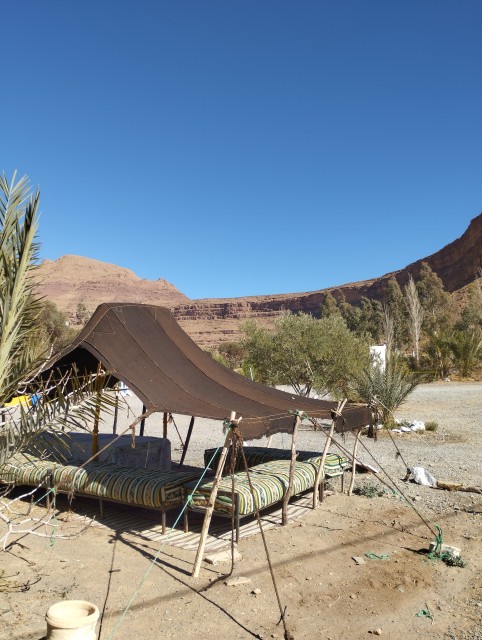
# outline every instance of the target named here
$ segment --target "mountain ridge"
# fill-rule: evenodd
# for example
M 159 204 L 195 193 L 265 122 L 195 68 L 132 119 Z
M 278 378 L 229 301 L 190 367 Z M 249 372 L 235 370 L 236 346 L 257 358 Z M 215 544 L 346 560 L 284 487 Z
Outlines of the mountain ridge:
M 472 219 L 465 232 L 461 236 L 438 251 L 414 262 L 401 269 L 370 279 L 307 292 L 222 298 L 190 299 L 172 284 L 161 278 L 155 281 L 142 279 L 129 269 L 92 259 L 66 255 L 55 261 L 45 260 L 38 267 L 39 281 L 38 290 L 41 295 L 56 303 L 58 307 L 73 317 L 78 304 L 82 302 L 92 313 L 101 302 L 134 302 L 159 305 L 169 307 L 180 324 L 200 346 L 212 346 L 221 342 L 238 339 L 240 323 L 248 319 L 257 319 L 262 325 L 271 326 L 276 318 L 286 311 L 310 313 L 317 316 L 325 294 L 329 292 L 336 297 L 343 296 L 348 303 L 357 304 L 364 297 L 382 300 L 390 277 L 395 277 L 402 288 L 406 283 L 410 274 L 416 279 L 422 263 L 426 261 L 442 280 L 447 291 L 456 295 L 477 278 L 478 271 L 482 266 L 482 213 Z

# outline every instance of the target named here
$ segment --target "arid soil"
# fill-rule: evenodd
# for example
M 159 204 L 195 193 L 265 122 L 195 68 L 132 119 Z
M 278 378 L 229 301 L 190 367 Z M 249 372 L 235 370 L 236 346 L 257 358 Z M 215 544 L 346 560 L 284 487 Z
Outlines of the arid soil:
M 267 547 L 287 627 L 295 640 L 323 638 L 359 640 L 377 635 L 394 640 L 412 638 L 474 640 L 482 637 L 482 593 L 481 530 L 482 496 L 475 493 L 445 492 L 399 481 L 405 471 L 385 435 L 376 443 L 365 438 L 364 443 L 396 480 L 401 492 L 389 490 L 371 476 L 357 475 L 356 487 L 377 484 L 380 495 L 374 497 L 340 494 L 338 481 L 333 482 L 334 491 L 316 511 L 309 510 L 284 526 L 265 531 Z M 195 553 L 134 532 L 95 525 L 87 528 L 77 539 L 63 540 L 59 535 L 78 530 L 80 519 L 67 511 L 64 499 L 58 516 L 58 537 L 44 538 L 28 535 L 14 537 L 7 551 L 0 556 L 0 638 L 12 640 L 40 639 L 46 634 L 45 613 L 49 605 L 64 599 L 85 599 L 97 604 L 102 614 L 97 630 L 101 640 L 158 638 L 191 640 L 284 638 L 284 631 L 261 534 L 241 539 L 238 547 L 243 559 L 235 564 L 232 576 L 250 580 L 236 586 L 225 585 L 231 563 L 214 566 L 203 563 L 200 578 L 190 577 Z M 416 435 L 398 436 L 397 443 L 408 464 L 424 466 L 438 477 L 481 484 L 480 473 L 482 442 L 480 427 L 482 385 L 449 383 L 419 387 L 401 411 L 401 416 L 438 421 L 438 431 L 425 434 L 423 448 L 418 448 Z M 435 523 L 442 528 L 444 542 L 460 547 L 466 567 L 451 567 L 426 555 Z M 132 518 L 151 517 L 153 524 L 161 520 L 156 514 L 126 509 Z M 203 446 L 193 447 L 191 463 L 195 463 Z M 85 503 L 75 501 L 76 513 L 85 512 Z M 43 507 L 34 508 L 37 516 L 46 516 Z M 363 564 L 357 564 L 353 557 L 363 557 Z

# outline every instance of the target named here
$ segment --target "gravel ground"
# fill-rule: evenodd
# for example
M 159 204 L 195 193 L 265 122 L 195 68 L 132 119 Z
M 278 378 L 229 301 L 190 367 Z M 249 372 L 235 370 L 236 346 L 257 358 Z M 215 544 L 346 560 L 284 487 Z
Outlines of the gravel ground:
M 362 435 L 358 453 L 358 460 L 384 470 L 395 482 L 394 486 L 384 473 L 380 473 L 379 478 L 415 502 L 423 498 L 424 507 L 437 513 L 459 508 L 461 500 L 465 509 L 477 498 L 476 494 L 433 490 L 413 483 L 405 483 L 401 481 L 406 471 L 402 458 L 409 467 L 421 466 L 431 473 L 437 480 L 482 486 L 482 431 L 481 427 L 482 405 L 482 383 L 440 382 L 418 386 L 396 413 L 396 417 L 401 420 L 411 420 L 434 421 L 438 423 L 437 431 L 393 434 L 394 443 L 386 431 L 378 432 L 377 441 Z M 206 448 L 222 446 L 224 439 L 221 422 L 197 418 L 186 458 L 185 464 L 203 466 L 203 453 Z M 169 425 L 173 461 L 178 462 L 182 452 L 181 439 L 185 440 L 190 417 L 175 415 L 174 419 L 179 435 L 174 425 Z M 305 428 L 298 436 L 298 449 L 321 451 L 324 444 L 324 434 Z M 141 412 L 141 404 L 134 396 L 125 399 L 129 406 L 120 413 L 118 434 Z M 155 414 L 146 421 L 145 436 L 159 436 L 162 432 L 162 414 Z M 354 437 L 349 433 L 344 440 L 338 435 L 331 451 L 353 451 Z M 271 441 L 272 447 L 291 448 L 291 438 L 285 434 L 278 434 Z M 373 475 L 357 475 L 357 486 L 375 482 Z M 246 441 L 246 445 L 265 446 L 268 441 L 264 438 L 256 441 Z M 110 432 L 110 417 L 103 426 L 103 431 Z M 394 441 L 399 449 L 402 457 L 397 456 Z M 380 484 L 380 490 L 387 489 L 384 484 Z

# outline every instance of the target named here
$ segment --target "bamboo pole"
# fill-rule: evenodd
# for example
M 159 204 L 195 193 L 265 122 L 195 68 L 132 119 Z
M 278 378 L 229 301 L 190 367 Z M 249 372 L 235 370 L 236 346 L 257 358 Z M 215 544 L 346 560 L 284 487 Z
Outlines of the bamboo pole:
M 352 495 L 355 481 L 356 463 L 357 452 L 361 434 L 362 430 L 358 428 L 356 435 L 353 451 L 352 458 L 352 468 L 350 484 L 348 494 L 350 496 Z
M 324 465 L 329 448 L 333 437 L 336 420 L 336 417 L 334 417 L 331 424 L 330 431 L 325 444 L 320 462 L 319 468 L 317 470 L 313 492 L 313 509 L 316 509 L 318 505 L 318 496 L 320 481 L 324 481 Z M 338 402 L 336 410 L 337 415 L 341 414 L 346 403 L 347 399 L 343 399 L 345 400 Z M 323 480 L 321 479 L 323 474 Z
M 210 496 L 206 510 L 198 548 L 192 572 L 192 577 L 198 577 L 200 572 L 200 568 L 213 511 L 216 498 L 217 497 L 219 481 L 223 471 L 228 451 L 232 436 L 230 429 L 226 436 L 225 442 L 220 456 L 215 476 L 213 482 Z M 235 417 L 236 413 L 232 411 L 230 419 L 231 427 L 236 428 L 238 421 Z
M 292 497 L 294 473 L 296 457 L 296 438 L 298 427 L 301 421 L 299 415 L 297 415 L 294 423 L 292 437 L 291 456 L 289 474 L 289 482 L 288 487 L 283 499 L 282 510 L 282 526 L 286 525 L 288 521 L 288 517 L 287 513 L 289 500 Z

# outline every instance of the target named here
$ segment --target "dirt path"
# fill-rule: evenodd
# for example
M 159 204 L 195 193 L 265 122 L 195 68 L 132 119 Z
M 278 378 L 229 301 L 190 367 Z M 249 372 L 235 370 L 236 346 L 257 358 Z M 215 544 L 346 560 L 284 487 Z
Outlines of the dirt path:
M 322 638 L 334 640 L 371 638 L 380 630 L 382 637 L 394 640 L 412 638 L 473 640 L 482 638 L 481 496 L 459 493 L 441 496 L 442 492 L 411 485 L 407 503 L 394 491 L 372 498 L 334 494 L 316 511 L 310 511 L 302 518 L 265 534 L 288 626 L 296 640 Z M 204 565 L 199 579 L 190 576 L 195 553 L 126 532 L 118 533 L 107 528 L 89 527 L 78 540 L 47 539 L 29 536 L 20 538 L 0 560 L 0 638 L 11 640 L 40 640 L 45 634 L 45 612 L 50 605 L 62 599 L 86 599 L 97 604 L 103 614 L 99 632 L 101 640 L 158 638 L 191 640 L 283 638 L 283 630 L 260 535 L 239 541 L 243 559 L 235 565 L 233 576 L 249 578 L 250 582 L 236 586 L 225 586 L 229 565 Z M 464 420 L 480 421 L 479 403 L 472 401 L 474 388 L 469 389 L 470 400 L 459 406 L 447 405 L 446 390 L 431 386 L 431 395 L 423 389 L 402 411 L 428 419 L 440 420 L 439 433 L 451 438 L 449 413 L 464 410 Z M 419 553 L 434 538 L 413 507 L 443 530 L 444 541 L 461 548 L 466 568 L 450 567 Z M 480 457 L 480 433 L 467 441 L 467 454 Z M 60 516 L 60 532 L 77 527 L 78 523 Z M 26 591 L 9 591 L 13 584 L 30 583 Z M 436 393 L 441 394 L 442 413 L 437 416 Z M 420 399 L 423 395 L 431 410 L 425 413 Z M 356 564 L 352 557 L 364 557 L 364 564 Z M 455 394 L 453 402 L 460 403 L 463 394 Z

